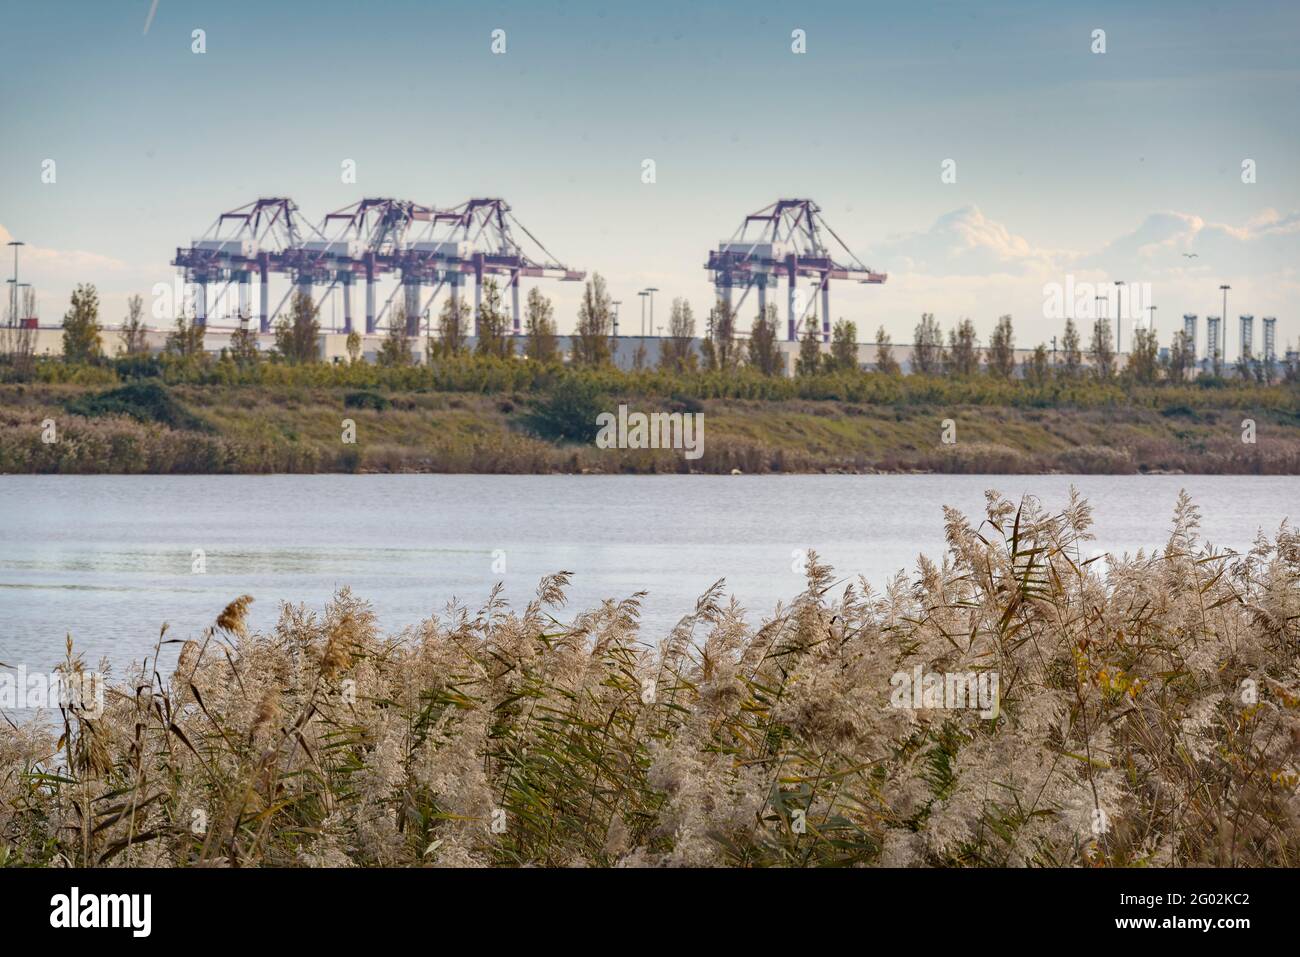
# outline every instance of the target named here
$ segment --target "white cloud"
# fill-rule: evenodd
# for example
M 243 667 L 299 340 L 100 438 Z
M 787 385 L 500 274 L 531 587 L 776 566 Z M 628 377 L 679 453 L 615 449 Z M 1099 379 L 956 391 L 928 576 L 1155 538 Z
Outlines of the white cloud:
M 960 275 L 985 277 L 998 274 L 1022 276 L 1050 271 L 1066 254 L 1059 251 L 1037 248 L 1024 238 L 1011 232 L 1004 224 L 988 218 L 976 205 L 966 205 L 940 216 L 926 231 L 892 237 L 872 250 L 872 260 L 891 273 L 915 273 L 949 276 Z
M 1300 213 L 1282 214 L 1273 209 L 1266 209 L 1240 225 L 1207 222 L 1199 216 L 1172 211 L 1152 213 L 1135 229 L 1080 260 L 1076 265 L 1082 268 L 1096 268 L 1115 273 L 1140 270 L 1152 278 L 1184 276 L 1190 274 L 1222 277 L 1226 281 L 1255 279 L 1288 269 L 1300 253 Z
M 151 284 L 159 279 L 170 279 L 171 270 L 160 276 L 157 269 L 149 270 L 93 251 L 56 249 L 28 243 L 18 249 L 18 277 L 20 282 L 32 284 L 38 298 L 38 312 L 43 323 L 57 323 L 66 308 L 71 291 L 77 283 L 93 283 L 100 292 L 101 320 L 114 325 L 125 313 L 127 296 L 135 292 L 147 293 Z M 5 245 L 16 237 L 0 223 L 0 274 L 6 279 L 13 278 L 13 249 Z
M 1009 312 L 1015 318 L 1020 345 L 1031 345 L 1058 333 L 1063 322 L 1043 318 L 1044 282 L 1064 283 L 1066 275 L 1109 289 L 1113 278 L 1149 284 L 1158 330 L 1175 329 L 1185 311 L 1203 316 L 1223 311 L 1219 283 L 1230 283 L 1229 314 L 1278 315 L 1280 342 L 1294 341 L 1300 326 L 1296 307 L 1300 297 L 1300 213 L 1265 209 L 1241 224 L 1212 223 L 1195 214 L 1172 210 L 1149 213 L 1136 227 L 1094 251 L 1073 251 L 1038 247 L 974 206 L 964 206 L 942 215 L 925 231 L 892 237 L 872 250 L 869 260 L 891 274 L 887 284 L 873 289 L 867 309 L 873 333 L 877 316 L 888 316 L 894 336 L 907 336 L 921 311 L 934 312 L 945 326 L 961 317 L 972 317 L 982 337 L 987 335 L 998 315 Z
M 26 244 L 19 249 L 18 269 L 20 282 L 30 282 L 36 287 L 49 286 L 70 287 L 78 282 L 99 282 L 121 276 L 135 274 L 135 270 L 126 263 L 115 258 L 84 250 L 61 250 Z M 0 270 L 10 279 L 13 271 L 12 249 L 5 248 L 7 262 L 0 263 Z M 16 238 L 4 226 L 0 224 L 0 247 Z

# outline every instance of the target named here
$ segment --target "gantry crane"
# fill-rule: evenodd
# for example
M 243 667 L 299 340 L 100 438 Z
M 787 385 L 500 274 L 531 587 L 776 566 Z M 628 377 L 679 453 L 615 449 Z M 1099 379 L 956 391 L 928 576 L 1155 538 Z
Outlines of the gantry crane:
M 587 273 L 561 264 L 530 231 L 512 215 L 510 206 L 501 198 L 474 198 L 450 209 L 435 212 L 430 218 L 429 225 L 408 244 L 401 259 L 402 281 L 408 290 L 408 301 L 419 301 L 421 286 L 435 284 L 427 303 L 432 302 L 443 285 L 448 285 L 453 300 L 458 302 L 465 277 L 472 276 L 475 281 L 474 317 L 476 337 L 484 277 L 488 275 L 503 275 L 511 294 L 512 325 L 515 335 L 520 333 L 519 281 L 521 277 L 554 278 L 563 281 L 582 281 Z M 512 225 L 517 227 L 536 250 L 531 254 L 515 237 Z
M 236 286 L 238 295 L 237 315 L 241 324 L 249 319 L 251 274 L 258 272 L 260 292 L 259 325 L 262 332 L 269 331 L 271 318 L 269 310 L 269 273 L 284 270 L 283 259 L 287 251 L 300 248 L 312 227 L 301 220 L 296 204 L 287 197 L 260 198 L 221 215 L 203 236 L 193 241 L 190 246 L 178 249 L 172 264 L 183 269 L 187 282 L 196 286 L 195 323 L 205 326 L 209 312 L 218 305 L 232 284 Z M 217 282 L 223 283 L 215 298 L 209 299 L 209 286 Z
M 831 279 L 855 281 L 870 284 L 885 283 L 887 275 L 873 271 L 862 263 L 823 219 L 819 205 L 809 199 L 782 199 L 746 217 L 734 235 L 710 252 L 706 267 L 712 274 L 718 298 L 730 309 L 739 309 L 751 287 L 757 287 L 759 314 L 765 312 L 767 287 L 776 285 L 783 274 L 788 284 L 787 339 L 795 342 L 804 315 L 815 296 L 801 308 L 797 304 L 797 281 L 799 276 L 815 277 L 822 300 L 822 341 L 830 341 L 830 313 L 829 284 Z M 822 236 L 823 229 L 848 259 L 837 262 Z M 740 302 L 732 304 L 733 289 L 739 285 L 743 290 Z

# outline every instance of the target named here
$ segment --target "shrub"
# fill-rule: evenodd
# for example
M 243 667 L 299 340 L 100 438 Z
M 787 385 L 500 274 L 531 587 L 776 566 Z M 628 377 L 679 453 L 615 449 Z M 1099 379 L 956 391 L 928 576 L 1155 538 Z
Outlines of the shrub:
M 607 410 L 608 401 L 596 383 L 589 379 L 572 376 L 561 379 L 544 398 L 533 402 L 531 412 L 524 417 L 525 428 L 544 439 L 591 443 L 599 431 L 596 422 L 597 415 Z
M 192 414 L 173 398 L 166 388 L 157 382 L 137 382 L 113 390 L 79 397 L 67 402 L 66 407 L 70 413 L 91 418 L 109 415 L 126 415 L 142 423 L 154 423 L 176 429 L 200 431 L 211 431 L 211 426 Z
M 118 377 L 122 379 L 131 379 L 152 378 L 162 376 L 164 369 L 164 362 L 160 356 L 154 355 L 133 354 L 116 357 L 111 364 Z
M 391 407 L 392 403 L 389 399 L 377 393 L 365 391 L 347 393 L 344 397 L 344 408 L 363 409 L 373 409 L 377 411 L 383 411 Z

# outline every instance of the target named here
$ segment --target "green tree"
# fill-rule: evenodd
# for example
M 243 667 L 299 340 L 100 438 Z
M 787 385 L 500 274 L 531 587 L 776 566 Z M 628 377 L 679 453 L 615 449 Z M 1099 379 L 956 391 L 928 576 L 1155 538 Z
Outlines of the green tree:
M 1195 360 L 1193 343 L 1191 337 L 1183 330 L 1178 330 L 1173 338 L 1166 363 L 1166 375 L 1169 382 L 1180 383 L 1184 382 L 1195 366 Z
M 841 319 L 835 323 L 832 332 L 830 360 L 831 367 L 837 371 L 857 371 L 859 368 L 857 356 L 857 331 L 855 323 Z
M 355 329 L 348 332 L 346 340 L 346 350 L 348 354 L 350 363 L 354 364 L 360 361 L 363 341 L 361 336 Z
M 241 322 L 238 328 L 231 334 L 229 346 L 229 354 L 236 364 L 244 368 L 255 367 L 260 363 L 261 355 L 258 345 L 258 336 L 246 322 Z
M 183 313 L 176 318 L 174 330 L 167 335 L 164 346 L 164 352 L 169 355 L 184 359 L 196 358 L 203 355 L 206 327 Z
M 146 328 L 143 318 L 143 298 L 137 294 L 129 298 L 127 304 L 128 308 L 127 315 L 120 330 L 119 354 L 129 356 L 139 355 L 147 351 Z
M 1157 381 L 1159 368 L 1157 338 L 1153 329 L 1138 329 L 1134 331 L 1132 347 L 1125 372 L 1132 381 L 1141 384 L 1151 384 Z
M 408 332 L 408 318 L 404 302 L 396 302 L 390 315 L 386 331 L 376 356 L 377 365 L 387 368 L 405 367 L 415 364 L 411 348 L 411 338 Z M 431 341 L 426 344 L 427 353 L 435 348 Z
M 1099 318 L 1094 325 L 1093 335 L 1089 349 L 1089 355 L 1092 361 L 1094 376 L 1100 380 L 1106 381 L 1113 377 L 1115 370 L 1115 353 L 1108 320 Z
M 878 329 L 876 336 L 876 347 L 875 370 L 881 374 L 893 376 L 899 375 L 901 371 L 900 366 L 894 356 L 892 340 L 882 324 Z
M 949 331 L 948 360 L 945 369 L 947 374 L 962 377 L 971 376 L 977 373 L 979 368 L 979 350 L 973 322 L 966 317 L 955 328 Z
M 804 335 L 800 342 L 799 352 L 796 361 L 796 375 L 802 377 L 815 375 L 819 373 L 823 365 L 821 350 L 821 336 L 816 315 L 808 316 Z
M 509 333 L 511 319 L 503 307 L 501 293 L 495 278 L 489 278 L 484 284 L 479 310 L 478 339 L 475 352 L 479 355 L 507 358 L 514 355 L 514 345 L 513 338 Z
M 1051 372 L 1049 354 L 1045 344 L 1040 343 L 1035 348 L 1030 356 L 1025 359 L 1022 365 L 1023 376 L 1026 382 L 1037 387 L 1043 386 L 1048 380 Z
M 775 305 L 768 303 L 764 312 L 755 317 L 748 343 L 748 363 L 763 375 L 772 376 L 781 373 L 782 358 L 777 345 L 778 327 L 777 309 Z
M 1235 370 L 1237 378 L 1243 382 L 1249 382 L 1253 377 L 1253 370 L 1254 364 L 1253 359 L 1249 350 L 1242 350 L 1235 365 Z
M 1267 385 L 1272 385 L 1277 375 L 1277 366 L 1275 358 L 1272 353 L 1266 353 L 1264 357 L 1257 367 L 1257 372 L 1261 382 Z
M 431 356 L 453 357 L 466 351 L 470 306 L 458 295 L 447 297 L 441 308 L 438 321 L 438 341 L 427 343 L 426 352 Z
M 590 367 L 608 365 L 612 358 L 610 335 L 612 320 L 611 299 L 604 280 L 598 273 L 593 273 L 592 279 L 586 283 L 583 298 L 579 308 L 576 335 L 573 340 L 572 357 L 576 364 Z
M 1063 357 L 1062 372 L 1068 378 L 1076 378 L 1081 374 L 1082 366 L 1081 340 L 1074 319 L 1067 319 L 1062 341 L 1062 349 Z
M 673 300 L 670 313 L 669 336 L 663 339 L 660 344 L 659 368 L 672 372 L 694 371 L 697 364 L 697 357 L 693 347 L 693 342 L 695 335 L 695 321 L 692 308 L 687 300 L 679 297 Z
M 314 363 L 319 359 L 318 342 L 320 331 L 318 318 L 319 307 L 306 292 L 295 292 L 292 298 L 289 315 L 279 321 L 274 332 L 276 349 L 285 360 L 293 364 Z
M 999 319 L 990 339 L 987 356 L 987 370 L 989 374 L 999 378 L 1008 379 L 1014 375 L 1015 363 L 1014 339 L 1011 315 L 1003 315 Z
M 735 336 L 735 324 L 734 309 L 722 299 L 718 299 L 710 313 L 708 324 L 708 334 L 701 346 L 705 368 L 710 371 L 733 371 L 739 363 L 739 353 Z
M 911 367 L 913 372 L 925 375 L 939 375 L 946 362 L 944 353 L 942 332 L 932 313 L 924 313 L 919 324 L 915 327 Z
M 528 358 L 540 363 L 556 362 L 559 357 L 558 343 L 552 303 L 537 287 L 533 287 L 528 294 L 526 312 L 526 336 L 525 353 Z
M 94 284 L 78 284 L 72 293 L 70 308 L 63 319 L 63 356 L 66 363 L 82 363 L 95 361 L 102 356 L 101 329 L 98 321 L 99 301 Z

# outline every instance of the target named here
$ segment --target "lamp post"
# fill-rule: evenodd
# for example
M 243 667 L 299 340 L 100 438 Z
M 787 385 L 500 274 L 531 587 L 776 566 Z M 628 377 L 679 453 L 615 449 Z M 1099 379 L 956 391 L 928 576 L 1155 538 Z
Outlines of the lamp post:
M 654 326 L 653 313 L 653 298 L 655 292 L 660 291 L 654 287 L 647 287 L 646 291 L 649 295 L 649 329 L 653 330 Z
M 1223 308 L 1221 328 L 1222 353 L 1220 362 L 1225 368 L 1227 363 L 1226 344 L 1226 337 L 1228 321 L 1227 302 L 1227 293 L 1231 287 L 1226 284 L 1221 284 L 1220 289 L 1223 293 Z
M 11 300 L 11 318 L 17 320 L 18 299 L 17 301 L 18 275 L 18 247 L 25 245 L 25 243 L 20 241 L 11 241 L 6 244 L 14 248 L 14 266 L 13 277 L 11 281 L 12 285 Z
M 1122 351 L 1122 286 L 1126 283 L 1122 280 L 1118 280 L 1113 282 L 1116 289 L 1116 351 L 1117 357 Z
M 650 294 L 647 290 L 643 290 L 637 293 L 641 300 L 641 336 L 645 338 L 646 332 L 646 299 Z

